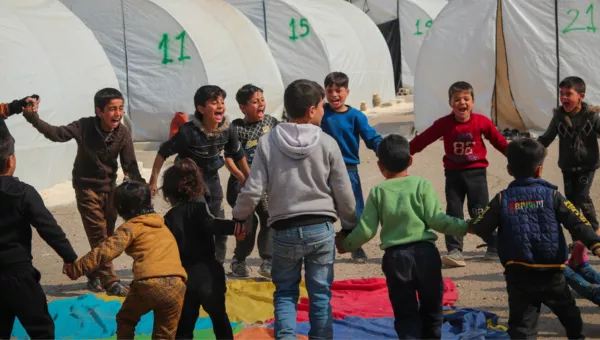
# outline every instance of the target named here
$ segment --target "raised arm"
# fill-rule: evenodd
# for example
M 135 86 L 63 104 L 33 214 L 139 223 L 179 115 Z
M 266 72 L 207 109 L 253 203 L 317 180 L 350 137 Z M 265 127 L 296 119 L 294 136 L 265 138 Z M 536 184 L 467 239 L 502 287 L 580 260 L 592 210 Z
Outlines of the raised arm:
M 573 240 L 580 241 L 589 249 L 594 252 L 600 248 L 600 236 L 596 234 L 591 224 L 580 212 L 577 208 L 560 193 L 556 192 L 555 195 L 555 209 L 558 220 L 569 231 L 572 236 Z
M 421 152 L 424 148 L 441 138 L 443 133 L 443 127 L 437 120 L 432 126 L 428 128 L 420 134 L 416 135 L 410 142 L 410 151 L 411 155 Z
M 369 125 L 368 119 L 363 113 L 357 110 L 358 111 L 357 118 L 355 122 L 358 126 L 355 127 L 358 128 L 359 134 L 368 148 L 376 152 L 377 152 L 377 148 L 382 139 L 382 137 L 374 128 Z
M 556 137 L 558 133 L 558 125 L 557 118 L 555 115 L 551 120 L 544 134 L 543 135 L 538 137 L 537 141 L 541 143 L 546 148 L 553 142 Z
M 506 155 L 507 148 L 509 143 L 502 134 L 498 131 L 496 127 L 490 119 L 485 118 L 485 127 L 483 130 L 484 137 L 489 140 L 492 145 L 500 152 L 505 155 Z
M 26 110 L 22 114 L 29 123 L 48 139 L 54 142 L 67 142 L 74 138 L 79 142 L 82 138 L 82 128 L 80 119 L 65 126 L 54 126 L 46 122 L 40 118 L 36 110 Z

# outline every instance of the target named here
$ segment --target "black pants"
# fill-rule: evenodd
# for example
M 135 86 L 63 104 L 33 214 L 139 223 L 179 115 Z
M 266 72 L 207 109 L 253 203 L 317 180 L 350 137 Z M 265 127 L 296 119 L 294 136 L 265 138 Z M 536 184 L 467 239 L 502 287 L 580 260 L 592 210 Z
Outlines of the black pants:
M 31 339 L 54 339 L 55 328 L 54 323 L 49 314 L 47 305 L 46 296 L 39 282 L 41 275 L 35 268 L 29 266 L 0 273 L 0 339 L 9 339 L 11 335 L 16 316 L 28 334 Z
M 446 214 L 457 218 L 464 219 L 464 205 L 465 197 L 467 200 L 468 211 L 471 218 L 475 218 L 481 214 L 489 202 L 489 196 L 487 182 L 487 172 L 485 168 L 475 168 L 477 169 L 457 170 L 446 170 L 445 175 L 446 179 L 445 190 L 447 206 Z M 448 252 L 456 249 L 463 252 L 463 237 L 458 237 L 449 235 L 445 235 L 445 241 Z M 496 234 L 494 231 L 494 239 L 490 240 L 484 240 L 488 245 L 488 251 L 496 251 Z
M 181 339 L 193 339 L 194 328 L 200 312 L 201 305 L 211 318 L 216 339 L 233 339 L 233 335 L 230 321 L 226 312 L 225 298 L 226 288 L 226 280 L 223 265 L 216 261 L 201 262 L 185 268 L 188 275 L 187 286 L 180 320 L 179 321 L 176 338 Z
M 205 199 L 213 216 L 220 218 L 225 218 L 225 215 L 223 207 L 223 191 L 218 173 L 213 173 L 211 174 L 204 174 L 205 188 Z M 220 263 L 224 263 L 225 259 L 226 251 L 227 235 L 214 235 L 215 245 L 215 252 L 216 258 Z
M 563 176 L 565 191 L 565 195 L 568 200 L 581 210 L 586 219 L 591 223 L 594 230 L 598 230 L 599 225 L 593 202 L 590 196 L 590 191 L 594 177 L 595 171 L 590 172 L 563 172 Z
M 541 304 L 547 305 L 557 317 L 565 329 L 569 339 L 583 339 L 583 324 L 580 312 L 570 292 L 563 273 L 559 271 L 529 271 L 519 268 L 515 270 L 507 268 L 505 275 L 507 286 L 509 309 L 508 333 L 512 339 L 535 339 L 537 334 L 537 326 L 540 313 Z
M 385 275 L 390 299 L 394 313 L 394 326 L 399 339 L 440 339 L 443 319 L 442 307 L 443 285 L 440 254 L 434 244 L 429 242 L 419 242 L 405 245 L 396 246 L 386 249 L 382 262 L 382 268 Z M 417 291 L 420 299 L 417 301 Z
M 244 261 L 250 255 L 254 248 L 255 242 L 257 242 L 258 249 L 260 258 L 264 260 L 272 260 L 272 230 L 266 225 L 269 217 L 266 199 L 261 199 L 253 214 L 248 218 L 249 232 L 246 238 L 242 241 L 236 240 L 236 247 L 234 251 L 235 260 Z M 229 205 L 234 208 L 240 188 L 240 184 L 235 178 L 231 176 L 228 181 L 227 194 L 227 200 Z

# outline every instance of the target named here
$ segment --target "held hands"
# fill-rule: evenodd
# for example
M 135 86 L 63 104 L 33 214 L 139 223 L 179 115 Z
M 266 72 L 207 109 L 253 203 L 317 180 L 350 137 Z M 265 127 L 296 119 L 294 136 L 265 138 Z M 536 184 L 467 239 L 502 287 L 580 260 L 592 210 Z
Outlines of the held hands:
M 343 242 L 347 235 L 347 233 L 341 231 L 337 233 L 336 232 L 335 241 L 335 245 L 339 254 L 343 254 L 348 252 L 343 248 Z
M 75 274 L 73 264 L 71 263 L 64 263 L 63 268 L 63 274 L 65 274 L 72 280 L 77 280 L 79 277 Z
M 40 100 L 39 96 L 35 95 L 34 95 L 24 98 L 19 101 L 20 105 L 22 105 L 22 110 L 24 115 L 30 115 L 34 113 L 37 113 L 38 111 Z
M 234 231 L 234 235 L 236 239 L 236 240 L 241 241 L 245 239 L 248 233 L 248 227 L 246 222 L 242 222 L 236 221 L 236 223 Z

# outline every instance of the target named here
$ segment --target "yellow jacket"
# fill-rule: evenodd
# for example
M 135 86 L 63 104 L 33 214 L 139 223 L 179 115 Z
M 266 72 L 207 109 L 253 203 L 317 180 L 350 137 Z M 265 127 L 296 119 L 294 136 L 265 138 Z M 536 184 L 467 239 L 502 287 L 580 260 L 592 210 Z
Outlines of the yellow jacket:
M 172 276 L 179 276 L 186 282 L 187 274 L 181 263 L 178 247 L 175 239 L 170 230 L 165 226 L 163 218 L 155 213 L 138 216 L 127 221 L 116 230 L 115 234 L 107 239 L 73 264 L 74 272 L 77 276 L 82 276 L 96 269 L 99 265 L 108 262 L 121 255 L 123 251 L 134 259 L 133 268 L 134 280 L 140 280 L 150 278 Z

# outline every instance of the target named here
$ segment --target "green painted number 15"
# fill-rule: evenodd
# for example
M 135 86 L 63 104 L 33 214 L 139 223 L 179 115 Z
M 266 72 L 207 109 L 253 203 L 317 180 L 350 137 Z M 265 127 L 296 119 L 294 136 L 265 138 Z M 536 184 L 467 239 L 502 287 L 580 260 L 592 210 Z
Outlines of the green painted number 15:
M 173 62 L 173 59 L 169 58 L 169 37 L 168 33 L 164 33 L 158 47 L 159 50 L 162 50 L 163 54 L 162 64 L 165 65 Z M 190 59 L 190 56 L 186 56 L 184 52 L 185 50 L 185 44 L 186 32 L 182 31 L 180 34 L 175 37 L 176 40 L 180 40 L 180 55 L 178 61 L 182 61 Z
M 578 9 L 569 9 L 567 12 L 567 16 L 574 12 L 575 14 L 571 22 L 562 31 L 563 35 L 564 34 L 571 31 L 581 30 L 585 30 L 589 31 L 596 32 L 597 28 L 594 23 L 594 5 L 592 2 L 588 7 L 585 13 L 589 18 L 590 24 L 585 27 L 582 26 L 578 27 L 573 27 L 573 25 L 578 19 L 580 13 Z
M 308 22 L 309 21 L 305 18 L 301 18 L 299 21 L 299 26 L 304 29 L 304 33 L 301 33 L 298 37 L 296 30 L 296 21 L 293 17 L 290 21 L 289 25 L 291 29 L 291 34 L 289 37 L 290 40 L 294 41 L 299 39 L 305 37 L 310 34 L 310 28 Z

